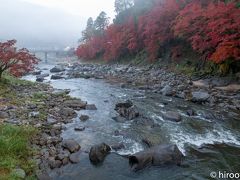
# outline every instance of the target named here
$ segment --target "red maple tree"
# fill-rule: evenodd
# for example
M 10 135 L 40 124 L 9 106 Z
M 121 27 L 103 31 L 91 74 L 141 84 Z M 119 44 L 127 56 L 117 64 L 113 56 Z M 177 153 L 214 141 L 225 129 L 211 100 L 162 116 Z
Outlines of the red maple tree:
M 34 66 L 34 64 L 38 64 L 38 60 L 35 55 L 30 54 L 30 52 L 26 49 L 25 48 L 21 49 L 18 50 L 15 46 L 16 42 L 16 40 L 9 40 L 5 42 L 0 42 L 0 80 L 2 76 L 2 74 L 4 71 L 8 71 L 13 75 L 18 77 L 29 71 L 33 70 Z
M 240 15 L 240 9 L 236 7 L 235 3 L 214 2 L 210 2 L 206 5 L 199 1 L 194 1 L 186 5 L 184 9 L 180 11 L 178 16 L 175 21 L 175 24 L 173 28 L 176 36 L 186 39 L 190 42 L 194 50 L 198 51 L 203 57 L 203 59 L 208 59 L 218 63 L 222 62 L 229 59 L 240 60 Z

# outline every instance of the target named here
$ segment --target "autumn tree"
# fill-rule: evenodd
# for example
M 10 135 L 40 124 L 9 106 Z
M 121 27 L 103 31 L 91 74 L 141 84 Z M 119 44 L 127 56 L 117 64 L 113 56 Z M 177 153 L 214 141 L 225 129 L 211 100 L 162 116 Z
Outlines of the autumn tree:
M 21 49 L 18 50 L 15 46 L 16 42 L 16 40 L 10 40 L 6 42 L 0 42 L 0 80 L 4 71 L 9 71 L 12 75 L 17 76 L 17 77 L 22 75 L 27 72 L 31 71 L 34 67 L 34 65 L 38 63 L 38 59 L 33 55 L 26 49 L 25 48 Z
M 185 6 L 185 7 L 179 14 L 175 21 L 175 24 L 173 28 L 176 36 L 185 39 L 190 42 L 194 50 L 195 50 L 201 54 L 204 60 L 211 60 L 217 63 L 221 63 L 225 61 L 230 59 L 235 60 L 240 60 L 240 15 L 240 9 L 235 6 L 237 5 L 233 2 L 226 3 L 224 2 L 211 2 L 206 5 L 198 1 L 193 1 Z

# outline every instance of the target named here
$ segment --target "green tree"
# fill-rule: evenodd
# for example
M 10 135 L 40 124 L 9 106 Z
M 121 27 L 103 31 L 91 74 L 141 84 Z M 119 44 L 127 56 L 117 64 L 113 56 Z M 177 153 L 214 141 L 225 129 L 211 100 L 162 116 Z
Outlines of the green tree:
M 94 22 L 94 30 L 95 30 L 94 34 L 97 35 L 101 35 L 105 32 L 104 31 L 107 27 L 109 23 L 109 17 L 107 17 L 107 15 L 103 10 L 99 15 Z
M 94 22 L 92 18 L 93 17 L 90 17 L 87 22 L 87 25 L 85 30 L 83 31 L 82 32 L 82 38 L 78 41 L 81 42 L 85 42 L 89 40 L 93 37 L 95 29 L 94 31 Z
M 115 10 L 117 14 L 118 14 L 125 11 L 130 8 L 134 5 L 134 0 L 115 0 L 114 6 L 115 4 Z

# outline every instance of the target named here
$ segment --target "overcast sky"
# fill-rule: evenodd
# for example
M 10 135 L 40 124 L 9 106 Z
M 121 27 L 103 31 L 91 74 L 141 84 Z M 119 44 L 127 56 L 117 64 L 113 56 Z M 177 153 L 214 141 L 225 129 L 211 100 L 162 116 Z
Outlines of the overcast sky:
M 114 0 L 102 0 L 104 1 L 96 0 L 0 0 L 0 40 L 13 39 L 18 39 L 18 46 L 33 47 L 42 47 L 47 46 L 51 47 L 55 46 L 60 47 L 58 46 L 76 45 L 77 40 L 81 37 L 81 31 L 85 28 L 88 17 L 92 17 L 95 19 L 101 11 L 105 11 L 109 17 L 113 18 L 115 16 L 114 9 Z

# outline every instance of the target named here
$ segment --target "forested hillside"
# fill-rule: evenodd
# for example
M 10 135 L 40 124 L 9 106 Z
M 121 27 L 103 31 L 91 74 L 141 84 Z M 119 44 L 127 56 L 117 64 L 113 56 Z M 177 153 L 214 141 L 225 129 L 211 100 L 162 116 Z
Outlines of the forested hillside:
M 231 72 L 239 72 L 240 48 L 240 4 L 238 0 L 182 0 L 115 0 L 115 10 L 117 14 L 112 24 L 109 24 L 109 20 L 106 13 L 101 12 L 95 21 L 91 18 L 88 20 L 86 29 L 83 32 L 79 47 L 76 52 L 79 58 L 88 60 L 93 59 L 103 59 L 107 61 L 114 61 L 125 58 L 133 59 L 140 54 L 144 54 L 150 63 L 162 60 L 173 63 L 182 61 L 188 52 L 193 52 L 197 56 L 191 64 L 194 64 L 198 70 L 206 66 L 213 66 L 219 71 L 224 74 Z

